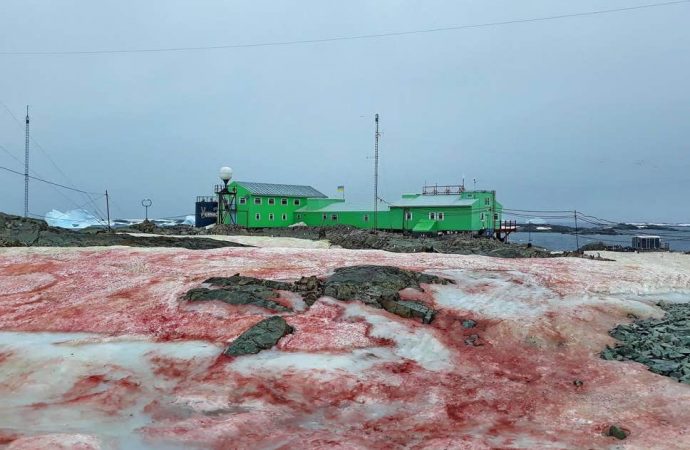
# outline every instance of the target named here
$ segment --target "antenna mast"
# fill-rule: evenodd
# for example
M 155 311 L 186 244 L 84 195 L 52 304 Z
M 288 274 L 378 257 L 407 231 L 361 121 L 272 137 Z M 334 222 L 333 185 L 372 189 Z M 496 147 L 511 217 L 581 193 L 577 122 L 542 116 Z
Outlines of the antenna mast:
M 29 157 L 30 135 L 30 124 L 29 111 L 29 107 L 27 104 L 27 110 L 25 122 L 25 163 L 24 178 L 25 184 L 24 207 L 24 217 L 28 217 L 29 213 L 28 209 L 29 205 Z
M 379 139 L 380 135 L 379 130 L 379 114 L 375 114 L 375 155 L 374 186 L 374 229 L 377 229 L 378 225 L 378 198 L 379 200 L 378 191 L 378 175 L 379 153 Z

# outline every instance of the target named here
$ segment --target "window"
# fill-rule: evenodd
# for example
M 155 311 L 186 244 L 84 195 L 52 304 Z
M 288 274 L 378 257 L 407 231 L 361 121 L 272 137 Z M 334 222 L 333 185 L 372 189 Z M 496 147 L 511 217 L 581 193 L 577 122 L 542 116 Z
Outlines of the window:
M 275 205 L 275 199 L 273 198 L 269 198 L 268 200 L 268 204 L 271 205 Z
M 494 214 L 494 219 L 496 222 L 499 218 L 498 214 L 496 214 L 498 213 Z
M 369 215 L 367 214 L 366 213 L 363 217 L 364 222 L 368 222 L 369 220 Z
M 281 205 L 287 205 L 288 203 L 288 199 L 286 198 L 282 198 L 281 201 Z
M 485 205 L 489 205 L 490 203 L 490 198 L 486 197 L 485 200 Z
M 242 205 L 246 204 L 247 199 L 245 198 L 247 197 L 241 197 L 239 200 L 239 204 Z
M 257 205 L 261 205 L 262 203 L 262 199 L 259 197 L 255 197 L 254 200 L 254 204 Z
M 436 216 L 435 212 L 430 212 L 429 215 L 429 219 L 432 220 L 436 220 Z
M 443 221 L 445 217 L 444 212 L 438 212 L 437 215 L 437 220 L 442 221 Z
M 286 221 L 287 219 L 287 214 L 283 213 L 281 217 L 281 219 L 282 221 Z
M 325 221 L 327 220 L 327 214 L 323 213 L 325 214 L 322 214 L 322 220 Z
M 294 199 L 294 205 L 300 205 L 300 199 Z
M 256 213 L 255 215 L 255 219 L 256 221 L 260 221 L 261 219 L 260 213 Z
M 483 221 L 485 220 L 485 217 L 483 212 L 481 213 L 480 214 L 480 220 Z
M 297 220 L 301 220 L 302 218 L 302 214 L 297 214 L 296 217 Z
M 332 214 L 331 216 L 331 220 L 333 221 L 337 221 L 338 219 L 338 215 L 336 214 Z
M 269 213 L 269 216 L 268 217 L 269 221 L 274 221 L 274 217 L 275 217 L 273 213 Z
M 412 220 L 412 212 L 408 211 L 405 214 L 405 220 Z

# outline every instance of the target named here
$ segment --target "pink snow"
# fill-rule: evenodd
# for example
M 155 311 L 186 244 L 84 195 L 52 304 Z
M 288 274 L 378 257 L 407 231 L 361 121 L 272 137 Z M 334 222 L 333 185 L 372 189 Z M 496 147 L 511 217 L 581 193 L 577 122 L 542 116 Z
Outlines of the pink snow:
M 597 353 L 613 341 L 606 332 L 616 324 L 630 321 L 627 315 L 660 316 L 657 300 L 686 301 L 690 298 L 690 257 L 686 255 L 613 255 L 615 263 L 569 258 L 512 260 L 470 256 L 292 248 L 232 248 L 204 251 L 117 248 L 65 249 L 0 249 L 0 444 L 0 448 L 163 448 L 409 448 L 413 449 L 556 448 L 689 449 L 690 387 L 650 372 L 637 363 L 604 361 Z M 212 276 L 244 275 L 289 281 L 310 275 L 326 276 L 336 268 L 356 264 L 393 265 L 452 278 L 457 284 L 424 286 L 425 292 L 405 290 L 403 297 L 427 302 L 440 312 L 430 326 L 357 303 L 321 298 L 310 308 L 283 315 L 295 330 L 271 350 L 236 358 L 222 357 L 223 346 L 272 312 L 211 302 L 187 303 L 182 294 Z M 604 435 L 604 430 L 613 423 L 631 431 L 625 442 Z M 476 328 L 462 328 L 465 319 L 476 320 Z M 464 343 L 470 335 L 477 335 L 475 346 Z M 285 293 L 288 304 L 300 302 Z

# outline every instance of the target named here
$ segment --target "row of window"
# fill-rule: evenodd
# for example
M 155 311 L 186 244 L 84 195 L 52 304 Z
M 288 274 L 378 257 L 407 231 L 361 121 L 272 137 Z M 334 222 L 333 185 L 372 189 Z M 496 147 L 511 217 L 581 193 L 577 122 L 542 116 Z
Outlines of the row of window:
M 333 214 L 330 216 L 330 220 L 333 221 L 338 221 L 338 214 Z M 368 222 L 369 220 L 369 216 L 368 214 L 364 214 L 363 216 L 363 220 L 364 222 Z M 327 221 L 328 219 L 328 214 L 324 213 L 323 215 L 322 213 L 322 219 L 323 221 Z
M 429 220 L 434 220 L 443 221 L 445 218 L 445 213 L 443 212 L 429 212 L 428 215 Z M 413 214 L 410 210 L 405 213 L 405 220 L 409 220 L 408 221 L 413 219 Z
M 262 197 L 254 197 L 254 205 L 262 205 Z M 280 198 L 280 205 L 288 205 L 290 200 L 286 198 Z M 276 198 L 267 198 L 268 205 L 276 205 Z M 242 197 L 238 200 L 240 205 L 245 205 L 247 202 L 247 197 Z M 300 206 L 301 202 L 299 198 L 292 199 L 295 206 Z
M 269 221 L 273 221 L 275 220 L 275 216 L 273 213 L 269 213 L 268 215 L 268 219 Z M 260 221 L 261 219 L 261 215 L 260 213 L 256 213 L 255 215 L 255 219 L 256 221 Z M 287 214 L 282 214 L 281 216 L 281 220 L 284 221 L 288 220 L 287 219 Z

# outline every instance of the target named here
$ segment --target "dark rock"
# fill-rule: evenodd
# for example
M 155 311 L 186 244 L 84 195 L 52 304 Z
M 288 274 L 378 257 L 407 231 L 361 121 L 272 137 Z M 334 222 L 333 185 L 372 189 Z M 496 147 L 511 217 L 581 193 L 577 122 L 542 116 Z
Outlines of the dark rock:
M 294 283 L 294 290 L 302 295 L 303 300 L 310 308 L 315 301 L 323 295 L 323 281 L 315 276 L 308 277 L 302 277 Z
M 475 334 L 468 336 L 464 341 L 465 344 L 469 346 L 478 346 L 482 345 L 481 342 L 479 335 Z
M 379 299 L 391 295 L 396 296 L 400 290 L 407 288 L 420 288 L 420 283 L 427 283 L 448 284 L 450 280 L 389 266 L 362 265 L 336 269 L 333 275 L 327 278 L 324 284 L 324 294 L 342 300 L 358 300 L 368 304 L 379 305 Z
M 236 274 L 230 277 L 213 277 L 206 280 L 204 282 L 212 285 L 225 287 L 230 286 L 237 286 L 258 285 L 267 287 L 271 289 L 282 290 L 286 290 L 288 291 L 293 290 L 293 284 L 285 282 L 276 281 L 251 277 L 243 276 Z
M 465 319 L 467 320 L 463 320 L 462 323 L 463 328 L 468 329 L 470 329 L 476 327 L 477 324 L 476 321 L 469 319 Z
M 614 437 L 617 439 L 622 440 L 626 439 L 629 434 L 630 433 L 626 430 L 616 425 L 611 425 L 607 431 L 606 430 L 606 435 L 609 436 Z
M 230 356 L 239 356 L 249 354 L 255 354 L 263 350 L 269 349 L 275 345 L 282 337 L 293 332 L 293 328 L 280 316 L 273 316 L 263 320 L 252 327 L 233 341 L 225 351 L 224 354 Z
M 419 302 L 398 300 L 393 297 L 384 297 L 379 302 L 384 309 L 403 318 L 419 318 L 423 323 L 427 324 L 432 322 L 436 314 L 434 310 Z
M 420 289 L 420 283 L 431 283 L 446 284 L 452 281 L 438 277 L 405 270 L 396 267 L 384 266 L 363 265 L 336 269 L 333 275 L 327 278 L 324 283 L 323 294 L 341 300 L 357 300 L 374 307 L 385 309 L 394 314 L 407 318 L 419 318 L 425 323 L 429 323 L 433 320 L 435 313 L 431 308 L 419 302 L 401 300 L 399 292 L 406 288 L 413 288 Z
M 684 303 L 658 305 L 667 312 L 662 320 L 652 319 L 636 320 L 632 323 L 618 326 L 608 333 L 619 342 L 613 347 L 607 346 L 599 355 L 605 360 L 631 360 L 646 365 L 652 372 L 673 378 L 677 381 L 690 384 L 690 319 L 690 304 Z
M 243 285 L 241 286 L 230 286 L 218 289 L 196 288 L 190 290 L 185 294 L 185 299 L 191 301 L 201 301 L 218 300 L 229 304 L 238 305 L 251 305 L 260 307 L 278 312 L 291 312 L 292 309 L 271 300 L 278 297 L 277 293 L 273 289 L 260 285 Z

